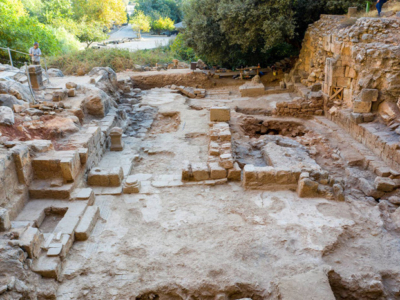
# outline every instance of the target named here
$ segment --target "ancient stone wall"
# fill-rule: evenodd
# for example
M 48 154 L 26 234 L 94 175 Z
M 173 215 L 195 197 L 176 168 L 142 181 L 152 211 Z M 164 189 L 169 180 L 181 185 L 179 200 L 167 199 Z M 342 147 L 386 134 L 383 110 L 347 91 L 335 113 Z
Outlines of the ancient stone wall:
M 307 92 L 305 99 L 309 98 L 310 93 L 316 85 L 321 85 L 324 102 L 324 114 L 329 118 L 344 128 L 355 138 L 376 153 L 389 165 L 396 170 L 400 170 L 400 152 L 398 143 L 400 122 L 400 39 L 399 31 L 400 18 L 350 18 L 343 16 L 322 15 L 319 21 L 310 25 L 306 33 L 299 59 L 294 68 L 286 75 L 284 84 L 294 84 L 294 89 L 300 94 Z M 290 111 L 288 105 L 300 105 L 295 102 L 294 104 L 280 103 L 277 107 L 277 114 L 285 115 L 285 113 L 296 114 L 301 117 L 297 111 Z M 306 103 L 302 100 L 297 102 Z

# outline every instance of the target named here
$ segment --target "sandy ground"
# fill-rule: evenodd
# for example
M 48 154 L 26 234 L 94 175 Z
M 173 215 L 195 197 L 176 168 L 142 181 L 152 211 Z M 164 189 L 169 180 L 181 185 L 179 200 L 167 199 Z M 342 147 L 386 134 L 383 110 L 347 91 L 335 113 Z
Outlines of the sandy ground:
M 254 191 L 244 190 L 240 183 L 232 182 L 224 185 L 159 188 L 154 187 L 146 193 L 114 196 L 100 195 L 96 197 L 96 204 L 100 207 L 101 217 L 88 241 L 74 243 L 64 267 L 64 279 L 60 285 L 57 299 L 237 299 L 241 298 L 262 299 L 278 299 L 278 283 L 286 277 L 318 269 L 332 270 L 340 275 L 363 279 L 369 289 L 373 284 L 371 280 L 384 274 L 389 278 L 399 272 L 400 260 L 397 234 L 388 233 L 383 227 L 378 206 L 361 198 L 350 197 L 344 202 L 331 201 L 321 198 L 299 198 L 294 191 Z M 124 153 L 139 154 L 141 159 L 136 162 L 131 174 L 145 174 L 149 178 L 179 175 L 183 160 L 206 161 L 208 138 L 208 110 L 191 110 L 184 97 L 165 89 L 153 89 L 144 94 L 142 104 L 157 107 L 160 113 L 176 112 L 180 119 L 171 118 L 172 126 L 160 121 L 155 122 L 148 135 L 141 139 L 126 136 Z M 273 107 L 276 102 L 290 98 L 289 93 L 250 100 L 256 106 L 264 101 L 266 107 Z M 218 100 L 211 97 L 204 100 L 193 100 L 202 103 L 219 104 Z M 236 105 L 239 100 L 230 99 L 229 105 Z M 329 134 L 327 130 L 317 129 L 321 133 Z

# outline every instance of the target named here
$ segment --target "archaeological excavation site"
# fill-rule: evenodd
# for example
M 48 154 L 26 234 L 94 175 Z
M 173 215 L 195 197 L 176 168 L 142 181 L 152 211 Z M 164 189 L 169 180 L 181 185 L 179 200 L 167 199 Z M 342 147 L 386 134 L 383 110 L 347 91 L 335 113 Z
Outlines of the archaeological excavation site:
M 0 299 L 204 300 L 269 299 L 294 300 L 375 299 L 400 299 L 400 16 L 360 17 L 351 26 L 343 26 L 344 15 L 321 15 L 320 20 L 308 26 L 299 56 L 280 60 L 272 69 L 259 66 L 240 71 L 240 79 L 230 73 L 204 69 L 201 61 L 185 68 L 115 71 L 109 67 L 95 67 L 82 76 L 64 75 L 57 69 L 44 70 L 36 64 L 22 70 L 6 64 L 0 65 L 0 130 Z

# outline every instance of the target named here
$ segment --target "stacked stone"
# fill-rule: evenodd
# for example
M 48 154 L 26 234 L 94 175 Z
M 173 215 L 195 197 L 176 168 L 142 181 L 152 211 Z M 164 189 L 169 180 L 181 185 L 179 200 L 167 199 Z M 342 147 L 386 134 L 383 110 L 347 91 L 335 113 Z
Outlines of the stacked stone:
M 311 92 L 308 99 L 303 98 L 299 97 L 290 102 L 283 102 L 277 103 L 276 107 L 276 114 L 279 116 L 305 117 L 313 115 L 323 115 L 324 111 L 323 112 L 324 101 L 321 92 Z
M 213 124 L 210 133 L 209 152 L 208 161 L 203 163 L 191 163 L 187 161 L 184 163 L 184 167 L 182 171 L 182 180 L 187 181 L 197 181 L 227 179 L 236 181 L 241 179 L 241 170 L 238 165 L 234 160 L 232 154 L 231 132 L 228 123 L 224 122 L 218 122 Z
M 204 89 L 196 88 L 181 86 L 172 85 L 167 87 L 172 89 L 173 90 L 177 90 L 182 94 L 190 98 L 204 98 L 206 95 L 206 90 Z

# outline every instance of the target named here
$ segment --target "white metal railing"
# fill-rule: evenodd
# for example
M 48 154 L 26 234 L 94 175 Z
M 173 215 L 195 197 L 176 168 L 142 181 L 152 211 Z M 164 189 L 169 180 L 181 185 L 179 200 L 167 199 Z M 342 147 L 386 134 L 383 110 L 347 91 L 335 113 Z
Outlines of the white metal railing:
M 30 56 L 29 55 L 31 54 L 23 52 L 8 48 L 0 47 L 0 49 L 5 50 L 8 52 L 10 60 L 10 64 L 13 68 L 14 67 L 11 52 L 13 52 L 18 53 L 26 55 Z M 46 75 L 47 78 L 49 83 L 50 83 L 50 80 L 47 69 L 47 63 L 46 58 L 45 56 L 41 56 L 43 59 L 45 67 Z
M 32 87 L 28 70 L 26 61 L 24 64 L 25 68 L 25 73 L 20 71 L 16 72 L 16 74 L 25 74 L 27 77 L 29 87 L 33 101 L 35 104 L 37 102 L 35 98 L 35 95 L 33 91 Z M 13 62 L 11 52 L 19 53 L 24 55 L 28 55 L 29 57 L 29 53 L 27 53 L 23 52 L 8 48 L 0 47 L 0 49 L 7 51 L 9 56 L 11 66 L 14 67 L 14 63 Z M 40 56 L 44 58 L 43 59 L 45 67 L 46 76 L 49 84 L 50 84 L 50 78 L 48 74 L 46 58 L 44 56 Z

